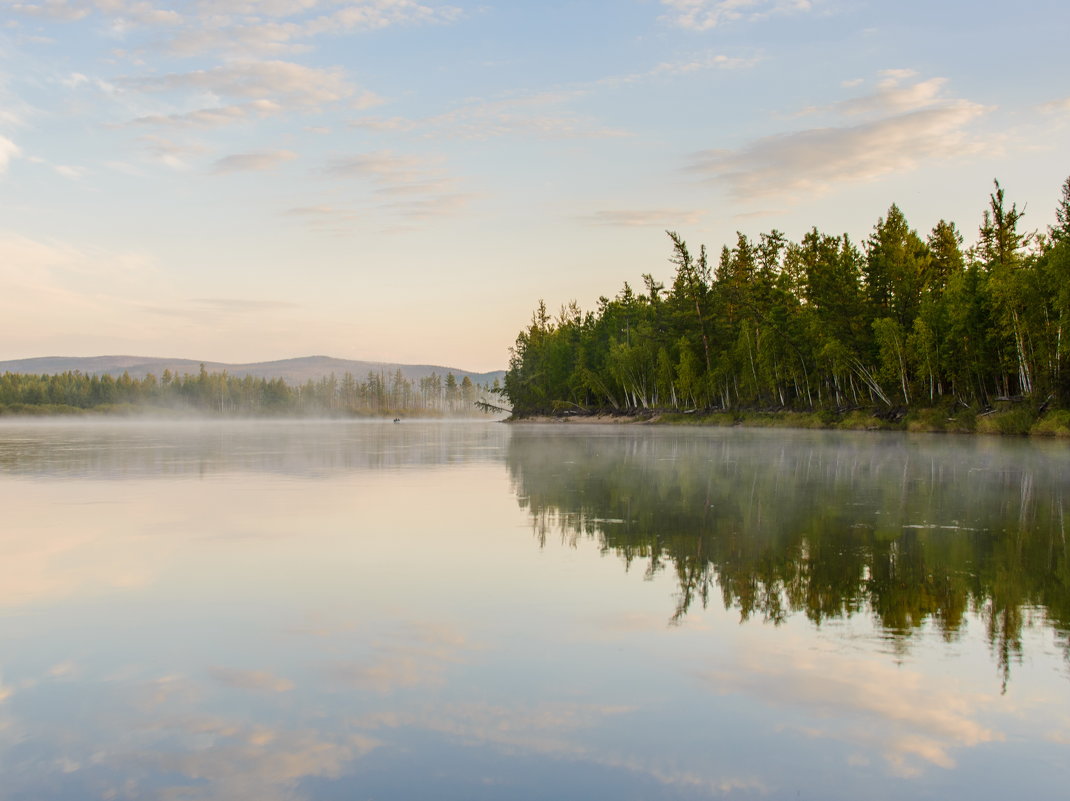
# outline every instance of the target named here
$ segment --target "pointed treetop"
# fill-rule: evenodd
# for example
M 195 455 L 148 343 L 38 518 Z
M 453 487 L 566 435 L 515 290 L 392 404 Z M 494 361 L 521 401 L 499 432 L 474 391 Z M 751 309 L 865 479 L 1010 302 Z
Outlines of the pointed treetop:
M 1055 212 L 1057 225 L 1049 227 L 1049 233 L 1052 240 L 1056 242 L 1063 241 L 1070 241 L 1070 176 L 1063 183 L 1061 189 L 1061 196 Z

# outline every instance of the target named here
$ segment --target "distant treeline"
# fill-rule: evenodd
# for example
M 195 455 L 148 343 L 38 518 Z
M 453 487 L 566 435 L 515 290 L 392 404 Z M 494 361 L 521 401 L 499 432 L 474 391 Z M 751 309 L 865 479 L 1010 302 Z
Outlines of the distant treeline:
M 487 398 L 495 389 L 475 384 L 467 375 L 459 382 L 451 371 L 444 378 L 434 373 L 417 380 L 406 379 L 399 370 L 391 374 L 371 373 L 361 380 L 348 373 L 339 378 L 334 375 L 301 384 L 290 384 L 280 378 L 269 379 L 210 372 L 202 365 L 198 375 L 176 375 L 165 369 L 159 379 L 152 373 L 139 380 L 129 376 L 87 375 L 76 371 L 52 375 L 3 374 L 0 378 L 0 413 L 57 413 L 86 411 L 173 410 L 218 415 L 383 416 L 406 415 L 433 416 L 480 416 L 476 402 Z
M 968 248 L 954 223 L 941 220 L 924 239 L 912 227 L 894 204 L 859 247 L 847 236 L 811 231 L 795 243 L 775 229 L 754 241 L 740 232 L 733 247 L 723 247 L 714 268 L 703 246 L 696 256 L 676 233 L 670 232 L 675 273 L 668 289 L 648 273 L 641 292 L 626 284 L 614 299 L 600 297 L 597 310 L 584 313 L 573 301 L 552 318 L 541 301 L 529 325 L 518 335 L 503 388 L 519 414 L 598 408 L 641 410 L 740 409 L 844 410 L 863 407 L 888 409 L 964 405 L 985 409 L 1001 398 L 1064 407 L 1070 402 L 1070 366 L 1064 344 L 1070 319 L 1070 180 L 1066 179 L 1056 214 L 1057 224 L 1042 234 L 1021 229 L 1023 212 L 1006 200 L 998 181 L 983 214 L 977 242 Z

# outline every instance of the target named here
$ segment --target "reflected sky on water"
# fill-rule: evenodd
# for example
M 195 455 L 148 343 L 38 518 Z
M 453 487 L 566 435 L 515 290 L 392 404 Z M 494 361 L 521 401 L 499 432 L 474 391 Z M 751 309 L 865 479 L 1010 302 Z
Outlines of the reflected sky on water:
M 1070 670 L 1067 658 L 1070 582 L 1064 520 L 1070 461 L 1065 443 L 905 435 L 594 426 L 513 426 L 479 423 L 2 422 L 0 429 L 0 759 L 0 799 L 81 799 L 626 798 L 1002 798 L 1013 792 L 1057 798 L 1070 778 Z

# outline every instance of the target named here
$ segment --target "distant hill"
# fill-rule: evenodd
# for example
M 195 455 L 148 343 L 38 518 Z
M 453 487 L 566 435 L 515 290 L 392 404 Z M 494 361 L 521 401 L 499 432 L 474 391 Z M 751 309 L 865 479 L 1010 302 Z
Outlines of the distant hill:
M 202 362 L 209 372 L 224 372 L 237 377 L 249 376 L 268 379 L 281 378 L 292 384 L 315 380 L 334 374 L 339 377 L 348 372 L 361 379 L 371 372 L 392 375 L 399 369 L 407 380 L 417 380 L 435 373 L 444 378 L 451 371 L 460 382 L 466 375 L 476 384 L 492 384 L 495 379 L 502 382 L 505 370 L 479 373 L 439 365 L 412 365 L 340 359 L 324 356 L 312 356 L 256 363 L 234 364 L 195 360 L 115 355 L 91 357 L 45 357 L 0 361 L 0 375 L 6 372 L 26 374 L 58 374 L 77 371 L 87 375 L 109 374 L 117 378 L 127 371 L 132 378 L 141 378 L 150 373 L 159 377 L 166 368 L 177 375 L 198 373 Z

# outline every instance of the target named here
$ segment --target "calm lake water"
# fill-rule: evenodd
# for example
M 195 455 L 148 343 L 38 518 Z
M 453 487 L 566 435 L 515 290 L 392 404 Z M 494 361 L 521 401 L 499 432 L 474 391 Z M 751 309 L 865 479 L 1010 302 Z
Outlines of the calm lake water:
M 1070 564 L 1065 517 L 1070 499 L 1070 448 L 1065 443 L 884 434 L 592 426 L 511 426 L 484 423 L 122 422 L 0 423 L 0 800 L 157 799 L 161 801 L 323 799 L 988 799 L 1064 797 L 1070 781 Z

